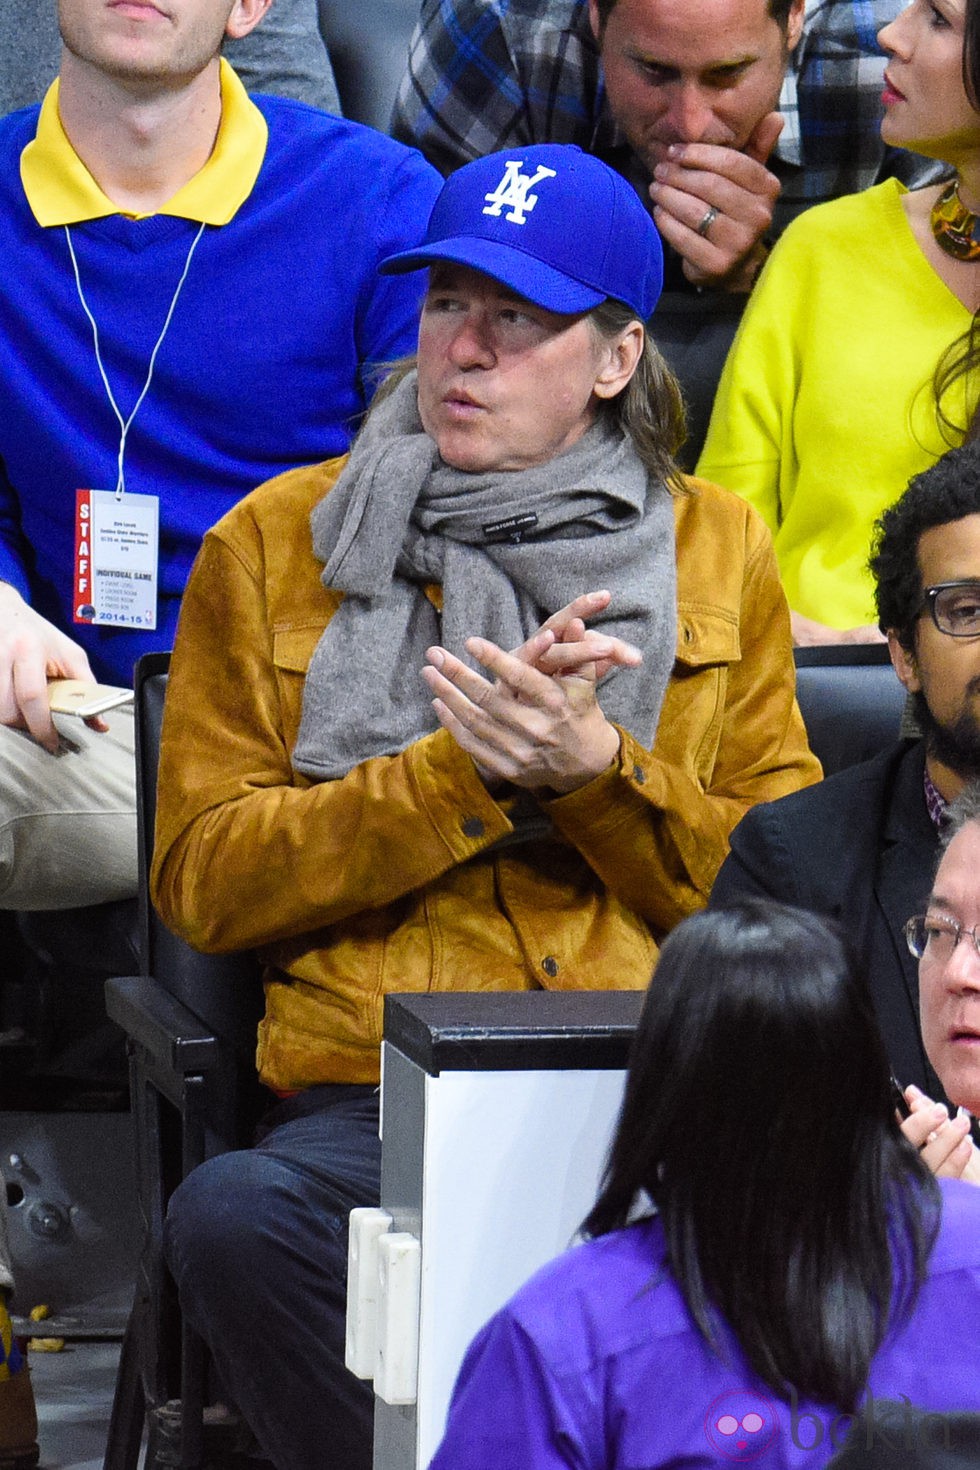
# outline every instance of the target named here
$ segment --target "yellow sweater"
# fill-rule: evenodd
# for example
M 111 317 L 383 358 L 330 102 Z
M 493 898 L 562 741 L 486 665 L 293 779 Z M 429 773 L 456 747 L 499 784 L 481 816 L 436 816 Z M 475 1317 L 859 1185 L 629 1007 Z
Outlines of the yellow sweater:
M 914 238 L 901 203 L 903 187 L 891 179 L 867 191 L 811 209 L 788 228 L 771 257 L 748 306 L 721 379 L 698 472 L 743 496 L 757 509 L 772 531 L 783 584 L 792 609 L 842 629 L 876 620 L 867 564 L 874 521 L 904 490 L 910 477 L 930 466 L 948 447 L 939 431 L 930 382 L 941 353 L 970 325 L 971 316 L 930 267 Z M 952 418 L 965 421 L 963 385 L 948 406 Z

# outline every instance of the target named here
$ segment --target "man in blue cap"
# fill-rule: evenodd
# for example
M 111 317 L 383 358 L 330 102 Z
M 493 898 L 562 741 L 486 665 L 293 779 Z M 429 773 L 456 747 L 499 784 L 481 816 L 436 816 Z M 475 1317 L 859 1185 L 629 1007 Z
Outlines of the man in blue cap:
M 258 948 L 265 964 L 266 1012 L 259 1029 L 259 1077 L 283 1099 L 264 1121 L 259 1147 L 210 1160 L 185 1180 L 171 1200 L 165 1244 L 185 1317 L 207 1341 L 228 1391 L 279 1470 L 363 1470 L 370 1464 L 371 1393 L 343 1369 L 347 1212 L 378 1200 L 378 1077 L 383 995 L 392 990 L 517 991 L 645 988 L 664 933 L 705 901 L 732 824 L 750 803 L 817 779 L 795 702 L 788 618 L 767 533 L 745 504 L 714 486 L 682 479 L 672 461 L 681 430 L 678 389 L 643 326 L 662 285 L 662 254 L 655 226 L 630 185 L 602 162 L 570 146 L 543 145 L 474 161 L 446 182 L 420 245 L 390 255 L 383 271 L 430 269 L 416 356 L 385 384 L 348 458 L 289 473 L 260 488 L 209 532 L 187 590 L 171 671 L 162 747 L 152 897 L 167 923 L 200 950 Z

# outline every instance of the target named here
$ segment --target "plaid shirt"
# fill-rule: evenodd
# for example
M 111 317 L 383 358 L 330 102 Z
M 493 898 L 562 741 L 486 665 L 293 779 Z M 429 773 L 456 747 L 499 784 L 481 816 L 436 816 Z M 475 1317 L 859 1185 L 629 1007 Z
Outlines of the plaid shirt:
M 500 149 L 542 142 L 572 142 L 605 159 L 632 179 L 643 196 L 648 179 L 607 109 L 598 50 L 589 25 L 587 0 L 424 0 L 392 121 L 393 136 L 419 148 L 444 174 L 475 158 Z M 772 232 L 779 233 L 794 216 L 810 205 L 867 187 L 891 173 L 913 186 L 936 176 L 936 166 L 917 156 L 886 148 L 879 136 L 884 59 L 875 34 L 902 9 L 906 0 L 807 0 L 803 35 L 792 54 L 779 103 L 785 128 L 769 164 L 783 185 Z

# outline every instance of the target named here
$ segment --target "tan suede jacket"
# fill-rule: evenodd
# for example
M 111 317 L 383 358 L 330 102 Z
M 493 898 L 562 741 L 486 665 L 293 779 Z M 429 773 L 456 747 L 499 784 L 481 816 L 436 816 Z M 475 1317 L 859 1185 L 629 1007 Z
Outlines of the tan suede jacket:
M 643 988 L 649 981 L 662 935 L 706 900 L 735 824 L 748 807 L 814 782 L 820 775 L 796 708 L 788 616 L 768 533 L 746 502 L 702 481 L 677 498 L 678 652 L 652 753 L 623 730 L 619 761 L 581 790 L 544 802 L 560 839 L 487 850 L 512 829 L 507 803 L 489 795 L 470 760 L 443 730 L 424 737 L 397 756 L 367 760 L 340 780 L 314 784 L 290 767 L 308 661 L 341 596 L 324 590 L 311 545 L 309 512 L 334 481 L 344 461 L 337 460 L 271 480 L 239 504 L 206 536 L 184 597 L 166 704 L 152 889 L 163 919 L 202 951 L 257 947 L 266 963 L 266 1013 L 259 1033 L 258 1064 L 263 1081 L 278 1089 L 377 1079 L 384 993 L 415 990 Z

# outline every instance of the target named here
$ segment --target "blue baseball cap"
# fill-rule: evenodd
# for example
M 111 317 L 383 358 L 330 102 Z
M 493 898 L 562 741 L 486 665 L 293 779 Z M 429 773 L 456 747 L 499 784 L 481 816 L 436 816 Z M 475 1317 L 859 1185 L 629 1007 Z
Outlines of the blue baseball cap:
M 446 180 L 433 208 L 424 240 L 419 247 L 388 256 L 378 268 L 385 274 L 406 272 L 447 260 L 487 274 L 521 296 L 550 311 L 570 314 L 592 309 L 610 297 L 626 304 L 643 321 L 649 317 L 663 289 L 663 252 L 656 226 L 632 186 L 604 162 L 573 145 L 545 144 L 499 151 L 464 165 Z

